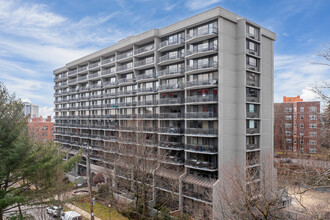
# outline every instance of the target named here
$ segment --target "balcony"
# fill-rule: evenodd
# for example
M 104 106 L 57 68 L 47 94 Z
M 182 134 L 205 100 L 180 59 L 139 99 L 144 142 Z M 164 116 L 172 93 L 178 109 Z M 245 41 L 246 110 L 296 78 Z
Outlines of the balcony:
M 259 118 L 259 112 L 247 112 L 247 118 Z
M 247 102 L 252 102 L 259 103 L 259 97 L 257 96 L 247 96 L 246 99 Z
M 150 57 L 152 58 L 148 58 L 143 60 L 137 61 L 134 63 L 134 67 L 137 69 L 145 68 L 150 67 L 154 65 L 154 57 Z
M 201 135 L 199 136 L 216 136 L 218 135 L 218 131 L 219 130 L 215 129 L 210 128 L 212 129 L 194 128 L 186 128 L 186 129 L 185 133 L 188 134 L 192 134 L 197 136 Z
M 196 96 L 188 96 L 186 97 L 186 101 L 184 102 L 189 103 L 202 103 L 217 102 L 218 100 L 218 96 L 214 95 L 198 95 Z
M 259 128 L 247 128 L 246 130 L 247 134 L 255 134 L 259 133 Z
M 81 72 L 88 70 L 87 69 L 87 65 L 79 68 L 78 69 L 78 73 Z
M 180 151 L 184 150 L 183 144 L 179 142 L 170 142 L 166 141 L 168 142 L 160 142 L 159 147 L 159 148 L 171 150 L 176 150 Z
M 175 156 L 166 156 L 166 158 L 165 159 L 160 161 L 160 162 L 173 165 L 184 165 L 184 160 L 182 158 Z
M 137 105 L 137 102 L 121 102 L 117 104 L 119 108 L 120 107 L 133 107 Z
M 156 79 L 156 75 L 154 74 L 142 74 L 137 76 L 136 77 L 136 81 L 146 81 Z
M 89 87 L 85 86 L 86 87 L 81 87 L 79 88 L 79 92 L 88 91 L 89 91 Z
M 107 103 L 103 105 L 103 108 L 118 108 L 118 104 L 119 105 L 116 101 L 116 103 Z
M 121 119 L 125 119 L 128 118 L 126 119 L 136 118 L 136 114 L 121 114 L 117 116 L 117 117 Z
M 184 88 L 184 84 L 182 83 L 179 83 L 175 84 L 170 84 L 160 85 L 159 87 L 159 91 L 166 90 L 182 90 Z
M 185 115 L 186 118 L 202 118 L 200 119 L 209 118 L 217 118 L 218 116 L 218 114 L 214 112 L 186 112 Z
M 218 150 L 218 146 L 214 145 L 204 145 L 190 144 L 186 144 L 185 147 L 185 151 L 194 153 L 209 154 L 217 154 Z
M 247 49 L 246 52 L 251 55 L 258 56 L 259 56 L 259 52 L 255 50 Z
M 259 144 L 255 143 L 256 144 L 246 144 L 246 150 L 248 151 L 259 150 L 260 148 L 259 149 Z
M 108 64 L 114 62 L 115 60 L 115 58 L 113 57 L 112 57 L 102 60 L 102 65 Z
M 91 73 L 89 76 L 89 79 L 96 78 L 96 77 L 100 77 L 101 76 L 101 72 L 99 71 L 95 73 Z
M 172 105 L 179 104 L 183 104 L 184 99 L 182 97 L 182 100 L 179 96 L 179 98 L 163 98 L 159 100 L 159 105 Z
M 106 70 L 102 70 L 101 75 L 102 73 L 102 76 L 106 75 L 110 75 L 113 74 L 114 75 L 116 71 L 112 69 L 108 69 Z
M 159 116 L 155 113 L 141 113 L 143 114 L 138 114 L 138 116 L 136 117 L 141 118 L 156 118 Z
M 118 84 L 127 84 L 134 83 L 135 82 L 135 78 L 120 78 L 122 79 L 118 79 Z
M 98 67 L 100 64 L 100 62 L 94 62 L 96 63 L 92 63 L 89 65 L 89 69 L 92 69 Z
M 191 66 L 187 66 L 186 69 L 186 73 L 189 74 L 201 73 L 204 72 L 217 70 L 218 66 L 218 62 L 214 61 L 210 61 L 206 63 L 196 63 Z
M 159 113 L 159 119 L 170 119 L 168 118 L 177 119 L 184 118 L 184 114 L 182 113 Z
M 138 88 L 137 92 L 140 93 L 152 93 L 157 92 L 157 87 L 151 87 L 147 88 L 143 87 L 145 88 Z
M 213 28 L 207 27 L 205 27 L 200 29 L 194 30 L 192 34 L 188 34 L 187 37 L 186 43 L 191 44 L 199 41 L 203 41 L 207 39 L 213 38 L 213 37 L 217 36 L 218 31 L 217 27 L 211 27 Z
M 185 166 L 186 164 L 186 167 L 202 170 L 207 171 L 217 171 L 217 164 L 206 161 L 199 160 L 195 159 L 186 159 Z
M 117 96 L 120 96 L 133 95 L 136 93 L 136 89 L 132 90 L 127 90 L 119 91 L 117 92 Z
M 73 79 L 69 79 L 68 81 L 68 84 L 72 84 L 77 83 L 77 78 Z
M 121 65 L 123 66 L 118 66 L 117 68 L 117 72 L 122 72 L 130 70 L 132 70 L 133 66 L 134 65 Z
M 255 71 L 259 72 L 259 67 L 257 66 L 246 64 L 246 68 L 249 70 Z
M 117 81 L 107 81 L 103 83 L 103 87 L 112 87 L 117 86 L 118 82 L 117 84 Z
M 168 40 L 164 41 L 159 44 L 159 48 L 158 51 L 164 51 L 173 49 L 184 45 L 185 41 L 185 39 L 183 38 L 178 38 L 178 39 L 170 41 Z
M 102 98 L 102 94 L 93 94 L 95 95 L 91 95 L 90 98 L 91 99 L 97 99 Z
M 135 50 L 134 51 L 134 55 L 139 55 L 144 56 L 150 53 L 150 54 L 153 53 L 154 48 L 154 44 L 151 44 L 137 49 Z
M 90 90 L 97 89 L 101 89 L 102 87 L 102 85 L 98 84 L 94 84 L 90 85 Z
M 173 56 L 172 54 L 171 56 L 168 54 L 165 55 L 160 57 L 158 63 L 158 65 L 167 65 L 183 60 L 184 56 L 183 54 L 179 54 L 178 52 Z
M 88 78 L 88 76 L 86 75 L 84 76 L 82 76 L 78 77 L 78 81 L 80 82 L 81 81 L 87 80 Z
M 246 82 L 246 83 L 248 86 L 259 87 L 259 82 L 256 80 L 249 80 L 249 78 Z
M 109 93 L 105 93 L 104 92 L 103 97 L 113 97 L 117 96 L 117 92 L 111 92 Z
M 189 59 L 195 59 L 204 56 L 208 56 L 214 54 L 218 51 L 218 47 L 217 47 L 213 45 L 212 46 L 208 45 L 206 47 L 204 46 L 200 47 L 200 46 L 195 47 L 193 50 L 188 50 L 187 53 L 186 58 Z
M 160 133 L 173 134 L 182 134 L 184 130 L 183 128 L 175 128 L 165 127 L 161 127 L 160 129 L 159 127 L 159 131 Z
M 185 70 L 184 68 L 181 68 L 177 69 L 171 69 L 173 70 L 168 69 L 162 70 L 158 72 L 158 77 L 161 78 L 167 78 L 176 77 L 182 75 L 184 75 Z
M 143 106 L 156 105 L 158 104 L 158 100 L 146 100 L 142 101 L 139 101 L 138 104 L 139 106 Z
M 129 58 L 133 56 L 133 53 L 134 52 L 130 51 L 122 54 L 117 55 L 117 60 L 121 60 L 127 58 Z
M 68 75 L 72 75 L 77 73 L 77 69 L 73 70 L 70 70 L 68 73 Z
M 205 80 L 199 80 L 187 81 L 186 84 L 186 88 L 193 87 L 202 87 L 209 86 L 207 87 L 217 86 L 218 82 L 218 80 L 216 79 L 207 79 Z

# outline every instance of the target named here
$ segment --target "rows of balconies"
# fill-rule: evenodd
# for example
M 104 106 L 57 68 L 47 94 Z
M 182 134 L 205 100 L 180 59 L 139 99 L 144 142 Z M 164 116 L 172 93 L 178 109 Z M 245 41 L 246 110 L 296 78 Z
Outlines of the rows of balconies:
M 186 167 L 191 168 L 203 170 L 208 171 L 217 171 L 217 164 L 214 162 L 205 161 L 194 159 L 186 159 L 185 162 Z

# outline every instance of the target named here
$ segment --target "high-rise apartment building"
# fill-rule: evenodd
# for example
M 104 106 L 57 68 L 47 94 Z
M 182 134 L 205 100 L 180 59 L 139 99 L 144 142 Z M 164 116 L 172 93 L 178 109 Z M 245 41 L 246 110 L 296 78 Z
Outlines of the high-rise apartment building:
M 267 161 L 272 165 L 273 141 L 273 74 L 274 64 L 273 59 L 275 34 L 250 21 L 220 7 L 208 11 L 160 29 L 153 29 L 140 34 L 123 39 L 114 45 L 69 63 L 61 68 L 54 70 L 55 80 L 55 138 L 62 146 L 75 152 L 86 142 L 92 147 L 92 160 L 96 168 L 102 152 L 110 157 L 118 153 L 109 147 L 121 134 L 128 135 L 137 128 L 131 126 L 130 121 L 137 118 L 144 122 L 144 132 L 156 135 L 156 139 L 150 143 L 158 153 L 170 155 L 167 160 L 159 161 L 160 167 L 151 174 L 156 178 L 166 179 L 178 186 L 173 193 L 176 200 L 170 209 L 179 209 L 192 215 L 197 219 L 211 219 L 218 215 L 216 205 L 216 190 L 224 179 L 223 170 L 237 165 L 248 170 L 258 170 L 261 165 L 261 161 L 267 157 Z M 156 180 L 153 193 L 155 197 L 169 193 L 173 190 L 158 184 Z M 116 177 L 114 181 L 119 181 L 122 177 L 116 173 L 120 164 L 115 161 L 109 166 Z M 256 175 L 255 183 L 260 181 L 260 176 Z M 78 171 L 84 170 L 83 163 Z M 162 164 L 167 164 L 165 171 Z
M 285 97 L 284 95 L 282 103 L 275 103 L 274 108 L 275 112 L 274 135 L 274 145 L 276 151 L 284 151 L 282 150 L 297 152 L 295 151 L 299 151 L 309 153 L 317 153 L 320 143 L 320 101 L 303 101 L 300 96 L 294 97 Z
M 23 102 L 23 111 L 25 116 L 31 115 L 30 116 L 30 118 L 35 118 L 39 117 L 39 107 L 38 105 L 27 102 Z

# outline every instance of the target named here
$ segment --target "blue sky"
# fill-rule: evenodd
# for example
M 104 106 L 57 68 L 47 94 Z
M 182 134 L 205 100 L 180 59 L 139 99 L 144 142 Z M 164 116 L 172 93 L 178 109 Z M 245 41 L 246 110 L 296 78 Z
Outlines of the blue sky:
M 279 103 L 284 95 L 289 96 L 301 95 L 306 100 L 312 100 L 316 97 L 307 89 L 317 82 L 330 79 L 330 68 L 326 66 L 315 65 L 309 64 L 320 59 L 315 54 L 325 45 L 329 47 L 330 39 L 330 0 L 194 0 L 86 0 L 60 0 L 56 1 L 36 0 L 0 0 L 0 81 L 4 82 L 8 89 L 24 100 L 29 100 L 40 106 L 40 111 L 42 115 L 53 114 L 53 70 L 80 57 L 113 44 L 125 37 L 143 32 L 152 28 L 160 28 L 194 15 L 217 6 L 223 7 L 264 27 L 269 29 L 277 34 L 277 40 L 275 44 L 275 101 Z

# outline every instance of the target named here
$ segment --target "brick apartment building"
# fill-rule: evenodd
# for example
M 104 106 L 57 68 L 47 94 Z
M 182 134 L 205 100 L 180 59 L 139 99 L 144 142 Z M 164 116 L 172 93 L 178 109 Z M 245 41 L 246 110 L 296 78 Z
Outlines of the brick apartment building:
M 319 146 L 320 140 L 320 101 L 313 101 L 307 102 L 300 98 L 300 96 L 294 97 L 285 97 L 284 95 L 282 103 L 275 103 L 274 113 L 274 143 L 275 151 L 281 151 L 283 150 L 296 152 L 297 151 L 308 153 L 316 153 Z
M 49 116 L 45 119 L 44 120 L 42 116 L 39 116 L 41 117 L 29 119 L 28 126 L 31 134 L 34 135 L 37 140 L 42 141 L 49 141 L 53 140 L 53 130 L 54 122 L 51 121 L 51 116 Z

